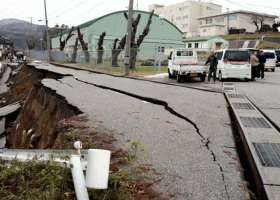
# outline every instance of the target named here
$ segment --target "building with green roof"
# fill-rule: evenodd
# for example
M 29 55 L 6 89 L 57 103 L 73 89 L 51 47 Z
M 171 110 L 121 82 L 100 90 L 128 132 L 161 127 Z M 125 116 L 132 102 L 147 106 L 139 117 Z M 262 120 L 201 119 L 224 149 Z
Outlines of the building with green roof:
M 219 36 L 199 36 L 195 37 L 191 37 L 183 39 L 183 42 L 186 43 L 186 47 L 189 48 L 194 48 L 198 50 L 198 51 L 207 52 L 214 50 L 218 50 L 227 46 L 228 46 L 229 42 L 229 41 Z
M 93 20 L 87 22 L 75 27 L 73 32 L 74 36 L 69 39 L 65 47 L 64 51 L 73 51 L 74 44 L 77 37 L 77 27 L 80 27 L 81 32 L 84 36 L 84 40 L 87 44 L 90 51 L 96 52 L 98 44 L 98 39 L 102 32 L 106 31 L 106 36 L 103 44 L 105 52 L 109 57 L 111 56 L 110 52 L 112 49 L 115 38 L 122 39 L 126 33 L 127 25 L 127 21 L 124 15 L 125 11 L 119 11 L 117 12 L 111 13 Z M 158 55 L 164 56 L 164 52 L 171 48 L 181 47 L 185 47 L 185 44 L 182 42 L 183 34 L 177 27 L 167 20 L 160 20 L 159 16 L 154 14 L 152 18 L 152 23 L 150 27 L 150 32 L 145 38 L 139 49 L 138 54 L 139 58 L 154 58 L 160 56 Z M 136 10 L 134 14 L 135 19 L 139 13 L 141 14 L 141 18 L 137 29 L 136 40 L 142 32 L 146 26 L 149 16 L 150 12 L 140 11 Z M 60 45 L 59 40 L 60 34 L 51 37 L 52 46 L 53 50 L 59 50 Z M 63 32 L 64 36 L 62 37 L 67 37 L 69 30 Z M 79 44 L 77 49 L 81 50 L 81 46 Z

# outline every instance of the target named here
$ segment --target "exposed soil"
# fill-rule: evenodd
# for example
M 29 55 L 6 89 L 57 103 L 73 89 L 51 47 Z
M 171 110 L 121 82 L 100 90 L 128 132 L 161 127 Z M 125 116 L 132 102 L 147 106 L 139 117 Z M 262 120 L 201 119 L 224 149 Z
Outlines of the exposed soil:
M 73 149 L 73 143 L 78 140 L 82 142 L 84 149 L 94 148 L 97 149 L 107 149 L 111 151 L 111 160 L 110 169 L 111 173 L 118 173 L 120 169 L 127 168 L 128 163 L 123 160 L 130 155 L 121 148 L 116 148 L 114 145 L 115 137 L 113 132 L 106 129 L 106 125 L 101 121 L 89 122 L 87 115 L 81 113 L 78 108 L 68 104 L 64 97 L 60 96 L 54 91 L 41 85 L 41 80 L 45 78 L 52 78 L 56 79 L 60 78 L 57 74 L 49 73 L 37 70 L 30 66 L 23 65 L 16 75 L 12 76 L 9 80 L 13 83 L 9 92 L 0 96 L 6 99 L 6 105 L 19 101 L 22 107 L 19 111 L 19 115 L 14 123 L 10 123 L 6 131 L 8 143 L 8 148 L 21 149 L 44 149 L 48 148 L 55 149 Z M 130 199 L 138 199 L 142 200 L 155 199 L 161 199 L 148 187 L 158 180 L 153 178 L 153 174 L 158 176 L 149 166 L 136 171 L 143 177 L 141 181 L 137 180 L 130 180 L 130 185 L 126 195 Z

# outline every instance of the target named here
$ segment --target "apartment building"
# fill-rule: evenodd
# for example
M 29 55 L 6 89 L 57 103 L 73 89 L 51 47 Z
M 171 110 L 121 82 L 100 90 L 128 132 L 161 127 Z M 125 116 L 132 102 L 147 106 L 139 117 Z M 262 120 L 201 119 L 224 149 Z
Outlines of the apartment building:
M 192 37 L 197 35 L 199 26 L 198 25 L 198 18 L 202 16 L 207 16 L 214 15 L 222 13 L 222 7 L 223 6 L 210 3 L 203 2 L 191 0 L 187 1 L 167 6 L 162 5 L 158 4 L 153 4 L 149 6 L 149 11 L 154 10 L 155 14 L 161 15 L 167 20 L 168 20 L 178 27 L 183 33 L 183 37 Z
M 267 24 L 267 25 L 271 26 L 275 23 L 275 19 L 278 17 L 274 15 L 270 15 L 263 13 L 257 13 L 248 11 L 240 10 L 236 10 L 238 11 L 234 11 L 227 13 L 214 14 L 210 15 L 202 16 L 198 17 L 198 35 L 201 36 L 210 36 L 223 35 L 228 34 L 228 31 L 227 22 L 229 26 L 229 29 L 246 29 L 246 32 L 250 32 L 252 33 L 256 31 L 256 27 L 252 21 L 255 17 L 256 18 L 264 20 L 263 24 Z M 259 21 L 259 28 L 261 28 L 261 25 Z

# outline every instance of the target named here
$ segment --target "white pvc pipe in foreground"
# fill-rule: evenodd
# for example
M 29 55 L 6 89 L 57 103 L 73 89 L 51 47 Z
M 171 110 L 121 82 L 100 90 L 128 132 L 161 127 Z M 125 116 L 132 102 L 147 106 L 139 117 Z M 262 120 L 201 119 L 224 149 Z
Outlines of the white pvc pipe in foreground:
M 76 195 L 78 200 L 89 200 L 88 192 L 85 184 L 85 180 L 81 163 L 80 156 L 76 155 L 72 155 L 70 159 L 70 163 L 71 171 L 73 179 Z
M 88 152 L 87 163 L 86 182 L 86 186 L 87 188 L 96 189 L 107 189 L 108 187 L 109 170 L 110 164 L 110 151 L 106 150 L 93 149 L 89 149 Z

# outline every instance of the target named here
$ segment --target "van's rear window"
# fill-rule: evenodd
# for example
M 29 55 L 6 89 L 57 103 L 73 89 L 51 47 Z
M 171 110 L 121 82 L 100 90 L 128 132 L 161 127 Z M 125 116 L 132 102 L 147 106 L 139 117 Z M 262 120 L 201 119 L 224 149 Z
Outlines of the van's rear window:
M 250 56 L 248 51 L 226 51 L 224 58 L 225 60 L 234 61 L 246 61 L 250 60 Z
M 193 51 L 177 51 L 177 56 L 193 56 Z
M 266 56 L 266 58 L 271 59 L 275 58 L 275 54 L 271 52 L 264 52 L 264 53 Z

